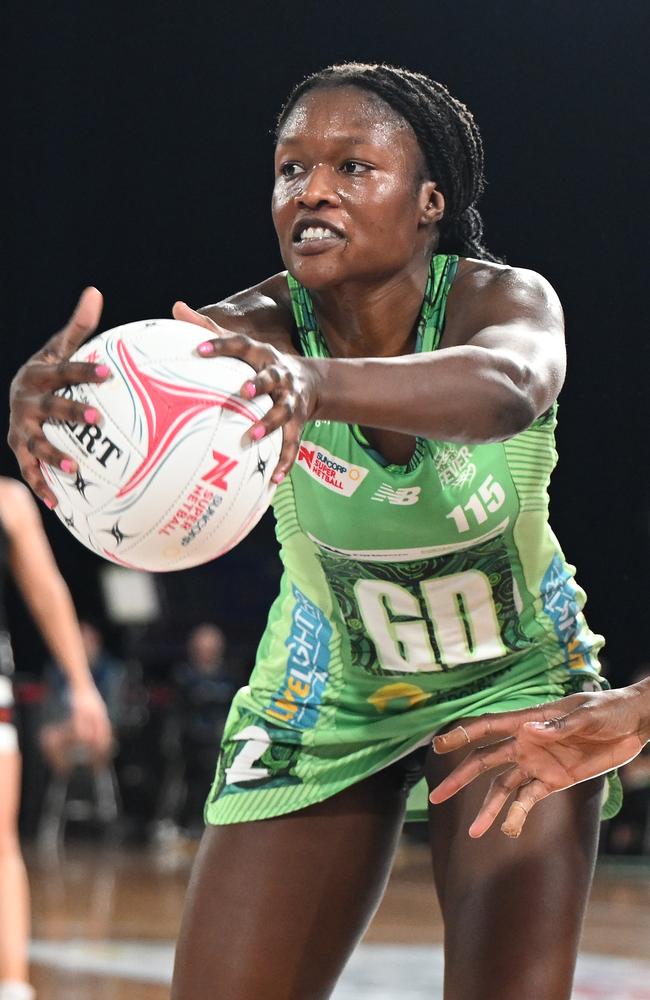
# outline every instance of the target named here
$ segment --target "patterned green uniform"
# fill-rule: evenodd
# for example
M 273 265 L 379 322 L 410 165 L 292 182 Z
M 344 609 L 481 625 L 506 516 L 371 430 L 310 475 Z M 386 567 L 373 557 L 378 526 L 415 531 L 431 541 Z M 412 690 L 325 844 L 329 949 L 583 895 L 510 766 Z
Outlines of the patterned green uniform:
M 555 408 L 507 442 L 471 446 L 420 439 L 407 466 L 388 464 L 369 445 L 358 427 L 330 421 L 307 422 L 293 472 L 275 493 L 274 508 L 284 570 L 280 594 L 272 606 L 249 685 L 237 694 L 227 723 L 215 780 L 205 811 L 208 823 L 227 824 L 289 813 L 326 798 L 409 753 L 452 719 L 529 706 L 601 685 L 597 655 L 604 641 L 589 631 L 581 611 L 585 598 L 548 524 L 548 482 L 555 461 Z M 437 255 L 433 260 L 418 327 L 416 352 L 435 351 L 441 339 L 447 295 L 459 262 L 457 257 Z M 308 292 L 288 276 L 302 351 L 306 356 L 328 356 Z M 419 785 L 410 816 L 422 815 L 427 801 Z M 409 386 L 404 384 L 404 406 L 408 406 Z

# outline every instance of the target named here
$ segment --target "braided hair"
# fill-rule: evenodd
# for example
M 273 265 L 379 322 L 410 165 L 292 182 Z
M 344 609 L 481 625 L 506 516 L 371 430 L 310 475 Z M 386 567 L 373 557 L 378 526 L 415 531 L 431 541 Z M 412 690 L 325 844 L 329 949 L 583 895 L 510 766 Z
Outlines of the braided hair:
M 492 261 L 498 260 L 483 246 L 483 221 L 476 205 L 485 187 L 483 147 L 479 130 L 469 109 L 450 94 L 445 86 L 423 74 L 388 65 L 349 62 L 330 66 L 309 76 L 294 88 L 281 110 L 276 124 L 275 135 L 276 141 L 289 114 L 303 95 L 317 88 L 326 89 L 334 87 L 355 86 L 376 94 L 406 121 L 413 131 L 423 154 L 429 178 L 435 180 L 446 201 L 445 213 L 439 224 L 439 250 Z

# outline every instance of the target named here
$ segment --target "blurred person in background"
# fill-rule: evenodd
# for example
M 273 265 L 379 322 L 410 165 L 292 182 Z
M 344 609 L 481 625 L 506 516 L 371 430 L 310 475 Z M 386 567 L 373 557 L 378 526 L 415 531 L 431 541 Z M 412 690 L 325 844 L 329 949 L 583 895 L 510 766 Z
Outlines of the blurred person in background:
M 202 623 L 192 629 L 187 639 L 187 658 L 174 669 L 173 674 L 178 695 L 180 739 L 186 778 L 186 798 L 179 817 L 180 824 L 192 833 L 202 830 L 205 793 L 214 773 L 218 748 L 232 700 L 240 684 L 239 678 L 226 657 L 226 638 L 223 631 L 216 624 Z
M 111 741 L 111 730 L 105 707 L 93 681 L 70 594 L 57 568 L 35 504 L 28 492 L 19 482 L 0 476 L 0 1000 L 32 1000 L 34 992 L 28 982 L 29 888 L 18 836 L 18 819 L 21 767 L 16 728 L 14 724 L 12 687 L 13 657 L 4 608 L 4 579 L 10 573 L 30 610 L 45 642 L 65 672 L 70 688 L 70 725 L 76 740 L 98 753 L 106 753 Z

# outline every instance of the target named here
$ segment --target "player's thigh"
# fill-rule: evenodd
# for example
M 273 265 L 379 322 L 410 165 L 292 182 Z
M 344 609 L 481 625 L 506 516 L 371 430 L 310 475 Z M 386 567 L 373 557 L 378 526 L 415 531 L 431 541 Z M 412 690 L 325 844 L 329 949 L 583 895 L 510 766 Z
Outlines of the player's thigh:
M 313 807 L 283 817 L 208 829 L 204 835 L 190 883 L 178 946 L 172 993 L 173 1000 L 306 1000 L 328 998 L 344 965 L 373 914 L 383 893 L 403 819 L 406 795 L 403 774 L 394 766 Z
M 478 779 L 445 804 L 430 807 L 430 830 L 435 878 L 445 922 L 445 1000 L 521 1000 L 522 996 L 543 1000 L 568 1000 L 585 907 L 591 883 L 597 848 L 602 782 L 600 778 L 556 794 L 537 804 L 531 811 L 519 839 L 509 839 L 500 830 L 500 818 L 483 837 L 472 841 L 467 831 L 480 806 L 494 774 Z M 443 757 L 431 754 L 427 762 L 427 775 L 432 787 L 465 755 L 465 751 Z
M 3 749 L 0 745 L 0 850 L 5 850 L 14 846 L 17 838 L 17 820 L 19 805 L 21 766 L 21 759 L 17 749 Z

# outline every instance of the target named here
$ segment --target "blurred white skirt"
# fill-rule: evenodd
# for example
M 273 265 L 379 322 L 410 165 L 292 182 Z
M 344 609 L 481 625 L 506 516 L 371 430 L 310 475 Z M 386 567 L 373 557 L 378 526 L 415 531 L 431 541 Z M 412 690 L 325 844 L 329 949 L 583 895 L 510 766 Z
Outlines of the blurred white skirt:
M 13 707 L 14 703 L 12 686 L 11 681 L 8 677 L 0 675 L 0 753 L 7 753 L 16 752 L 18 748 L 17 730 L 13 722 Z

